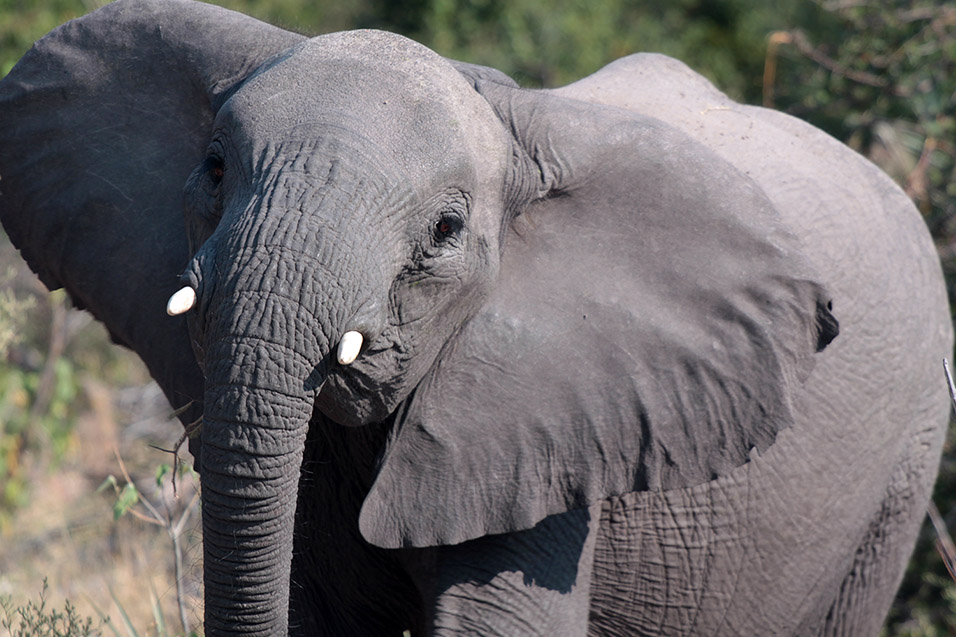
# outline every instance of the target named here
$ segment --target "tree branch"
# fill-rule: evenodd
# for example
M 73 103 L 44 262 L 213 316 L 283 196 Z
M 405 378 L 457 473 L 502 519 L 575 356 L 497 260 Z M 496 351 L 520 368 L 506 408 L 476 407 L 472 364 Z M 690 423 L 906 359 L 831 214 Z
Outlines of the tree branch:
M 887 80 L 872 73 L 851 69 L 840 63 L 813 47 L 804 33 L 800 30 L 790 31 L 792 42 L 803 55 L 815 62 L 820 66 L 838 75 L 859 83 L 879 88 L 886 88 L 891 85 Z M 900 94 L 897 90 L 893 90 L 895 94 Z

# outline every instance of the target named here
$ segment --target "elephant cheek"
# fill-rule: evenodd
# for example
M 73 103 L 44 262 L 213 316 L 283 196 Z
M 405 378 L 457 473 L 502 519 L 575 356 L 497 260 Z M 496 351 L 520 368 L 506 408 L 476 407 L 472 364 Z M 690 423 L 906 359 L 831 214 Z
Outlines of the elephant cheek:
M 376 392 L 362 391 L 362 387 L 372 383 L 376 386 L 382 386 L 381 381 L 369 378 L 356 370 L 350 370 L 346 373 L 332 373 L 326 378 L 315 404 L 316 408 L 330 420 L 338 424 L 350 427 L 362 426 L 384 420 L 389 414 L 393 406 L 386 399 L 394 393 L 386 391 Z

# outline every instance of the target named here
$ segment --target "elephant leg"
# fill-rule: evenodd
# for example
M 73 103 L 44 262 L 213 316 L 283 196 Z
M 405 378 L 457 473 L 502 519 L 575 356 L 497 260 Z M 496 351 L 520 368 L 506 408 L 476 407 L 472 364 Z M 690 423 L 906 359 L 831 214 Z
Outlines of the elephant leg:
M 587 509 L 577 510 L 547 518 L 531 529 L 515 533 L 485 537 L 458 545 L 429 549 L 430 563 L 423 588 L 432 634 L 438 636 L 461 635 L 517 635 L 578 636 L 586 634 L 589 614 L 591 568 L 601 508 L 600 504 Z
M 346 428 L 317 418 L 310 424 L 299 487 L 290 588 L 289 634 L 315 636 L 359 635 L 373 637 L 380 635 L 401 635 L 403 631 L 421 629 L 421 596 L 397 560 L 397 552 L 371 546 L 361 536 L 355 521 L 370 480 L 375 452 L 387 431 L 381 426 Z

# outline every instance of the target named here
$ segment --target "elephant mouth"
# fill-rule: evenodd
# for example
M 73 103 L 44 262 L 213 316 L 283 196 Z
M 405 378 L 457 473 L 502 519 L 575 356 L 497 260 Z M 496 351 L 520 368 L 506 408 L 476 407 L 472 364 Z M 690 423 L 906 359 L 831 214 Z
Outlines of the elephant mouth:
M 411 391 L 416 380 L 407 374 L 409 351 L 386 339 L 380 338 L 373 343 L 365 343 L 364 349 L 349 363 L 336 362 L 322 379 L 323 383 L 316 399 L 316 406 L 327 418 L 338 424 L 351 427 L 364 426 L 385 420 Z

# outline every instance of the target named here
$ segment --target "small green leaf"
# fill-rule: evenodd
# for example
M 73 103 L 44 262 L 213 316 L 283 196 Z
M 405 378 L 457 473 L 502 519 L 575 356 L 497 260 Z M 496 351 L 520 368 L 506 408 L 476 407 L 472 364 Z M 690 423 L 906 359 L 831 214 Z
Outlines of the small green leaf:
M 117 520 L 128 512 L 134 506 L 139 502 L 139 495 L 135 486 L 128 482 L 121 491 L 113 508 L 114 520 Z
M 96 490 L 95 493 L 100 493 L 108 487 L 111 486 L 114 490 L 118 488 L 117 479 L 112 475 L 108 475 L 106 479 L 102 482 Z
M 172 472 L 172 468 L 169 464 L 163 463 L 157 467 L 156 474 L 156 481 L 157 487 L 162 487 L 163 480 L 166 476 Z

